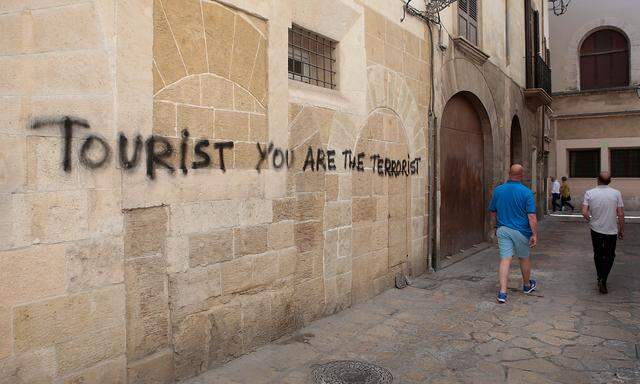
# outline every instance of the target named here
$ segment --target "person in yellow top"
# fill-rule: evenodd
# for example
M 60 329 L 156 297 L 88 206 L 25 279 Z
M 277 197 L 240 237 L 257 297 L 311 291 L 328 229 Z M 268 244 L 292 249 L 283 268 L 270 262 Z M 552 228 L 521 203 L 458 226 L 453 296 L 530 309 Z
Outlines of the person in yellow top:
M 570 207 L 572 212 L 574 211 L 574 206 L 570 203 L 571 199 L 570 188 L 567 181 L 567 177 L 562 177 L 562 183 L 560 188 L 561 198 L 561 211 L 564 210 L 564 206 L 566 205 L 566 206 Z

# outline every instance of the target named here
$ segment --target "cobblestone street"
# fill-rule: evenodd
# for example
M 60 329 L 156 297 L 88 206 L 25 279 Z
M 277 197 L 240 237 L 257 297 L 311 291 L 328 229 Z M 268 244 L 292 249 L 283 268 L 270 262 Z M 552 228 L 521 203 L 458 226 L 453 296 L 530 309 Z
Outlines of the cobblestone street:
M 519 269 L 513 264 L 509 284 L 509 301 L 505 306 L 495 303 L 497 254 L 494 248 L 487 249 L 434 274 L 425 275 L 403 290 L 389 290 L 370 301 L 313 323 L 298 332 L 191 380 L 188 384 L 221 383 L 311 383 L 311 370 L 315 364 L 341 359 L 361 360 L 377 364 L 390 370 L 396 383 L 571 383 L 640 383 L 640 280 L 640 224 L 627 224 L 626 241 L 619 242 L 616 262 L 609 280 L 609 295 L 600 295 L 597 291 L 588 229 L 583 223 L 548 219 L 542 224 L 539 247 L 533 253 L 534 270 L 533 277 L 539 281 L 539 290 L 530 296 L 522 294 Z

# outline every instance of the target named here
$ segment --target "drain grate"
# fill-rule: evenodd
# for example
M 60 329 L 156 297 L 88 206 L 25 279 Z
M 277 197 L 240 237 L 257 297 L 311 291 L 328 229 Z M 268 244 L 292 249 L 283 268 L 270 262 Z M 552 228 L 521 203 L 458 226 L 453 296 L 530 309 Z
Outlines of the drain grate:
M 393 382 L 393 377 L 389 370 L 379 366 L 370 363 L 352 360 L 340 360 L 318 365 L 312 370 L 312 376 L 315 384 L 389 384 Z

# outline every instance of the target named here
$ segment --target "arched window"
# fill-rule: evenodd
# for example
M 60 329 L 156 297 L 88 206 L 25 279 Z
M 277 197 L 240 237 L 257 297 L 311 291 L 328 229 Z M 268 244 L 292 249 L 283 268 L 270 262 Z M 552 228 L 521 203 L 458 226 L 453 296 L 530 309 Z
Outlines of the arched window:
M 612 29 L 602 29 L 594 32 L 585 39 L 580 49 L 580 59 L 581 89 L 596 89 L 625 86 L 629 86 L 629 45 L 626 37 L 621 33 Z

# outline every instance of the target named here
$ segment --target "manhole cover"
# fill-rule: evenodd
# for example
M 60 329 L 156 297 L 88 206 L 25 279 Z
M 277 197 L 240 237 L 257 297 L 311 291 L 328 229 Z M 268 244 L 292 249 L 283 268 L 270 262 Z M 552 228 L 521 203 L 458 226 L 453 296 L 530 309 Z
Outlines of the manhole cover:
M 313 370 L 312 374 L 315 384 L 388 384 L 393 382 L 393 375 L 386 369 L 373 364 L 359 361 L 347 360 L 335 361 L 316 366 Z

